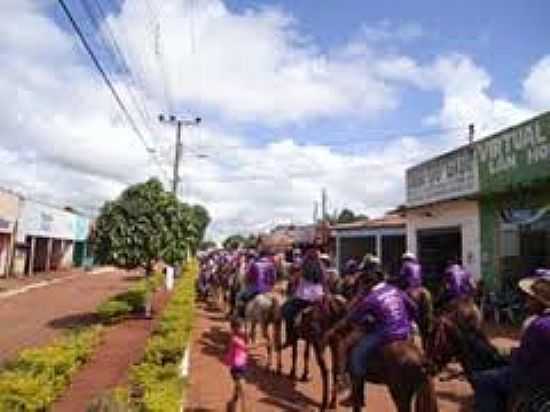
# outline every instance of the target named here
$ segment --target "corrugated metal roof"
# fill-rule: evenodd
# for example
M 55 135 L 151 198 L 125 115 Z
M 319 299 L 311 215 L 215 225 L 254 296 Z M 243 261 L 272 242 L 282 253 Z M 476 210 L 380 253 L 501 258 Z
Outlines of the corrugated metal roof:
M 405 227 L 406 223 L 406 219 L 399 215 L 393 214 L 389 214 L 382 217 L 365 220 L 360 220 L 355 222 L 333 225 L 329 228 L 332 230 L 344 230 L 365 229 L 388 228 L 398 228 Z

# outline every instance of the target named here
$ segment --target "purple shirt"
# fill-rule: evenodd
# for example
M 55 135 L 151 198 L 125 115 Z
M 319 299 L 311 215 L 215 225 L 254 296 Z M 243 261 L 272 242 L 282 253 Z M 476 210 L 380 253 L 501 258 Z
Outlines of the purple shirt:
M 446 291 L 446 296 L 450 299 L 452 299 L 469 296 L 473 295 L 472 277 L 471 273 L 466 270 L 458 264 L 453 264 L 447 268 L 444 274 L 444 279 Z
M 374 333 L 382 333 L 382 344 L 393 342 L 397 340 L 405 340 L 409 338 L 412 330 L 412 324 L 411 319 L 414 315 L 415 307 L 414 303 L 402 291 L 395 287 L 384 282 L 377 285 L 353 306 L 350 313 L 350 320 L 369 328 Z
M 406 261 L 403 265 L 400 272 L 399 276 L 400 282 L 403 285 L 404 289 L 417 288 L 422 286 L 422 281 L 423 279 L 421 267 L 419 263 L 415 261 Z
M 273 261 L 267 257 L 264 257 L 252 263 L 249 267 L 247 275 L 248 285 L 250 291 L 261 293 L 265 293 L 271 291 L 276 281 L 277 272 Z
M 523 334 L 519 348 L 512 353 L 512 366 L 519 372 L 519 376 L 522 382 L 531 385 L 538 385 L 545 386 L 550 385 L 550 309 L 546 313 L 534 319 L 529 325 Z

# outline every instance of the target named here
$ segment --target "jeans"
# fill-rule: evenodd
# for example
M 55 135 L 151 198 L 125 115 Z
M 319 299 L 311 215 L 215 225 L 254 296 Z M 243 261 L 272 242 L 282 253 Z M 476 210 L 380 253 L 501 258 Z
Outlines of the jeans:
M 299 298 L 294 298 L 287 300 L 283 305 L 281 309 L 283 317 L 285 321 L 286 337 L 287 343 L 294 339 L 295 335 L 294 324 L 295 319 L 298 314 L 310 304 L 308 301 L 303 300 Z
M 381 332 L 372 332 L 362 337 L 356 345 L 352 349 L 349 361 L 349 371 L 353 379 L 365 379 L 367 374 L 367 366 L 369 357 L 380 345 L 382 341 L 383 335 Z
M 498 412 L 505 411 L 508 398 L 514 386 L 513 371 L 510 366 L 497 368 L 475 373 L 472 378 L 475 393 L 474 402 L 474 410 L 477 412 Z

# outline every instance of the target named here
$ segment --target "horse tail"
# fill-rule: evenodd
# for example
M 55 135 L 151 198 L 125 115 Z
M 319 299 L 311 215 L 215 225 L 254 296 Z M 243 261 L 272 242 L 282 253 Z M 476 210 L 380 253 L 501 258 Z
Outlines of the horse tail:
M 415 403 L 415 412 L 439 412 L 438 406 L 434 383 L 431 377 L 427 376 L 424 382 L 418 391 L 416 396 Z

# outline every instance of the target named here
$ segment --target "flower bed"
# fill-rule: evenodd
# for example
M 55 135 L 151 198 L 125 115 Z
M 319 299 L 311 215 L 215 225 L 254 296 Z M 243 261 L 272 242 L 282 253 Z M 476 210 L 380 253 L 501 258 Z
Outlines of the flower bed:
M 95 326 L 72 332 L 67 336 L 57 339 L 49 345 L 41 348 L 23 350 L 15 360 L 11 362 L 0 371 L 0 411 L 16 411 L 25 412 L 44 411 L 61 393 L 69 383 L 72 376 L 91 356 L 95 348 L 99 344 L 101 335 L 101 326 Z
M 136 410 L 142 412 L 176 412 L 180 410 L 183 396 L 185 383 L 180 374 L 179 367 L 187 346 L 192 328 L 195 294 L 195 281 L 198 269 L 196 263 L 191 263 L 185 269 L 180 280 L 176 284 L 173 294 L 147 344 L 143 360 L 132 368 L 130 375 L 130 383 L 127 389 L 118 389 L 113 393 L 101 396 L 90 406 L 89 411 L 110 410 L 117 411 Z

